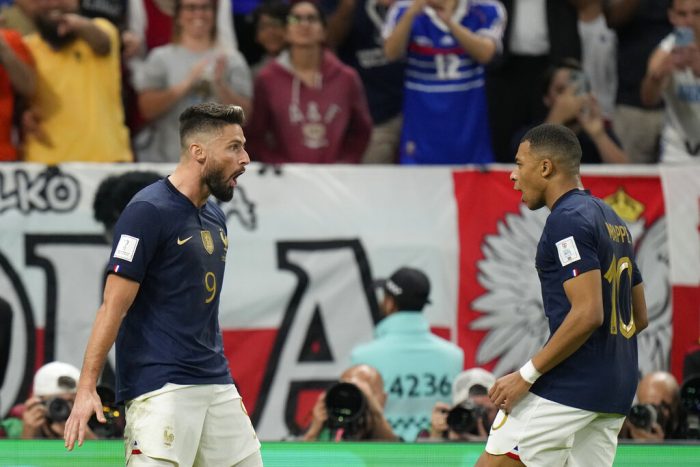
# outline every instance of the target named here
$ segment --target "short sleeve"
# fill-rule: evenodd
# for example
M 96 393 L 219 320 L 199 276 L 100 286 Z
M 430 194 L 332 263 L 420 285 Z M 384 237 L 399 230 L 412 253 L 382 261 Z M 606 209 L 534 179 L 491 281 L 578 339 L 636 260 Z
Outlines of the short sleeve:
M 111 55 L 120 56 L 120 37 L 118 29 L 110 22 L 103 18 L 96 18 L 91 20 L 95 26 L 107 34 L 109 38 L 111 48 L 110 53 Z
M 632 260 L 633 264 L 632 285 L 635 286 L 639 285 L 643 282 L 643 278 L 640 270 L 635 260 L 634 259 Z
M 34 66 L 34 62 L 31 53 L 23 41 L 21 35 L 17 32 L 13 30 L 9 29 L 2 31 L 3 36 L 8 45 L 9 45 L 19 59 L 26 64 Z
M 160 216 L 158 209 L 150 203 L 144 202 L 133 202 L 126 207 L 115 225 L 113 244 L 107 272 L 114 273 L 141 283 L 146 274 L 148 266 L 158 247 L 161 227 Z
M 666 52 L 671 52 L 675 45 L 675 37 L 672 32 L 663 39 L 659 45 L 659 49 L 660 49 Z
M 563 283 L 567 280 L 589 271 L 601 268 L 598 253 L 598 241 L 595 231 L 588 221 L 579 212 L 563 211 L 550 216 L 547 223 L 549 246 L 552 252 L 558 268 L 559 281 Z
M 481 19 L 481 23 L 475 33 L 482 36 L 492 39 L 496 45 L 498 53 L 502 50 L 502 39 L 505 28 L 507 15 L 504 6 L 498 2 L 491 2 L 482 4 L 477 7 L 479 10 L 479 16 Z
M 253 93 L 253 88 L 251 72 L 242 54 L 237 51 L 232 51 L 227 54 L 227 80 L 230 87 L 239 94 L 240 94 L 246 97 L 251 97 Z
M 134 88 L 139 92 L 154 89 L 160 90 L 167 88 L 167 73 L 166 58 L 161 48 L 156 48 L 149 53 L 144 63 L 139 66 L 135 69 L 133 84 Z
M 392 4 L 387 13 L 385 21 L 382 30 L 382 36 L 385 40 L 391 35 L 396 26 L 400 19 L 404 14 L 410 5 L 410 1 L 400 1 Z

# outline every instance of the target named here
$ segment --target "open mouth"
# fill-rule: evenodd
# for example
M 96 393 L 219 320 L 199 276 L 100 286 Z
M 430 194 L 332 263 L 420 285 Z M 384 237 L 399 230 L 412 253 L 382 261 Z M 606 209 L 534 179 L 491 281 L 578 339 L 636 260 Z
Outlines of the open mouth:
M 245 169 L 242 170 L 234 174 L 230 179 L 230 185 L 234 187 L 237 186 L 237 178 L 241 176 L 245 171 Z

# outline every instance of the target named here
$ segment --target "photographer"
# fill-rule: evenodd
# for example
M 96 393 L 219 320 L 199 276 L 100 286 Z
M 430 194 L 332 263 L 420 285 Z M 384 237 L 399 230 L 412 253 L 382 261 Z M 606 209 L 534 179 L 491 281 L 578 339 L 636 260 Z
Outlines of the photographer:
M 59 362 L 51 362 L 41 367 L 34 376 L 33 395 L 25 403 L 21 414 L 22 426 L 21 439 L 63 439 L 65 423 L 70 413 L 75 396 L 80 373 L 78 369 L 70 364 Z M 86 437 L 90 439 L 97 438 L 88 427 Z
M 660 371 L 646 374 L 639 383 L 637 391 L 637 401 L 632 407 L 620 433 L 621 438 L 637 440 L 656 441 L 667 439 L 677 439 L 682 437 L 680 397 L 679 385 L 673 375 L 667 372 Z
M 405 441 L 412 442 L 421 430 L 429 428 L 431 411 L 435 403 L 449 397 L 454 378 L 463 368 L 464 352 L 457 345 L 432 333 L 429 321 L 423 310 L 432 303 L 429 298 L 431 287 L 429 278 L 423 271 L 410 267 L 400 267 L 387 279 L 375 280 L 375 286 L 381 289 L 380 311 L 383 317 L 374 330 L 375 337 L 372 341 L 355 346 L 351 353 L 351 363 L 356 364 L 367 364 L 378 370 L 384 380 L 387 397 L 384 413 L 393 431 Z
M 393 432 L 383 413 L 386 396 L 384 392 L 382 377 L 376 369 L 367 365 L 356 365 L 346 370 L 341 376 L 339 382 L 320 395 L 312 411 L 312 421 L 306 433 L 303 437 L 303 441 L 339 441 L 343 440 L 364 441 L 395 441 L 400 440 Z
M 497 379 L 493 374 L 480 368 L 472 368 L 461 373 L 455 378 L 452 388 L 452 405 L 442 402 L 437 402 L 434 407 L 431 419 L 431 426 L 429 431 L 425 430 L 419 434 L 419 440 L 442 441 L 483 441 L 487 439 L 489 430 L 498 410 L 488 397 L 488 391 Z

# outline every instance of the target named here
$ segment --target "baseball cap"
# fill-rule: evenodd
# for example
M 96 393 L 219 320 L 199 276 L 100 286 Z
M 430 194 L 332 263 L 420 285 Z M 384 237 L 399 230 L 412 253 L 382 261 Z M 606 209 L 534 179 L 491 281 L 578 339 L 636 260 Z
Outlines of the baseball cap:
M 452 397 L 454 406 L 458 405 L 469 399 L 470 392 L 474 386 L 478 385 L 488 390 L 495 384 L 496 380 L 495 376 L 490 372 L 481 368 L 471 368 L 473 369 L 466 370 L 457 375 L 452 384 Z
M 418 311 L 422 310 L 425 304 L 431 302 L 428 298 L 430 291 L 430 283 L 428 277 L 420 270 L 408 267 L 401 267 L 387 279 L 379 279 L 374 281 L 375 287 L 383 287 L 385 291 L 396 299 L 399 310 L 414 311 Z
M 33 394 L 36 396 L 47 396 L 66 393 L 75 393 L 77 390 L 77 385 L 80 375 L 80 371 L 74 366 L 67 363 L 59 362 L 55 361 L 42 366 L 36 373 L 34 377 Z

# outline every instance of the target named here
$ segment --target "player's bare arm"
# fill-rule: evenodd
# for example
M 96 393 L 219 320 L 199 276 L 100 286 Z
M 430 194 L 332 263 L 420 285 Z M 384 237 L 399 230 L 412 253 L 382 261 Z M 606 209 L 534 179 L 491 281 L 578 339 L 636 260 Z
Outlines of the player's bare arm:
M 532 363 L 537 371 L 543 374 L 550 370 L 567 358 L 583 345 L 593 332 L 603 323 L 604 317 L 602 297 L 602 287 L 600 270 L 595 269 L 568 280 L 564 284 L 564 290 L 572 308 L 562 323 L 545 346 L 532 359 Z M 508 413 L 517 402 L 527 393 L 531 384 L 522 377 L 520 372 L 515 372 L 498 379 L 489 392 L 490 399 L 499 407 Z
M 140 285 L 134 281 L 111 273 L 107 279 L 104 292 L 103 303 L 98 310 L 86 350 L 74 405 L 65 427 L 64 438 L 66 449 L 72 450 L 76 441 L 82 446 L 86 433 L 87 423 L 94 412 L 101 423 L 106 422 L 102 413 L 102 404 L 96 390 L 96 384 L 103 367 L 107 354 L 114 343 L 122 321 L 134 301 Z
M 632 288 L 632 303 L 633 307 L 632 312 L 635 325 L 635 333 L 638 334 L 648 327 L 648 323 L 647 308 L 645 299 L 643 283 L 640 283 Z

